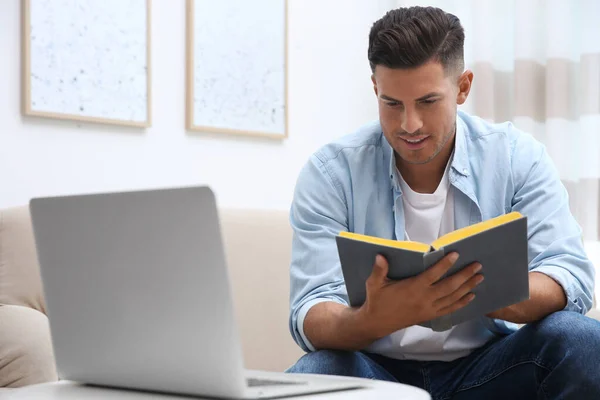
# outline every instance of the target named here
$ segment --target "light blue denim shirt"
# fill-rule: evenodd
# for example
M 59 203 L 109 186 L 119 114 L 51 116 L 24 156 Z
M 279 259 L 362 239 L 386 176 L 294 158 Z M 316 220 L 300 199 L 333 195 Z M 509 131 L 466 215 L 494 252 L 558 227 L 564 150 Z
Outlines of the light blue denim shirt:
M 299 175 L 290 212 L 290 222 L 293 229 L 293 242 L 290 272 L 291 286 L 289 327 L 295 341 L 307 352 L 315 349 L 303 333 L 304 319 L 310 308 L 319 302 L 332 301 L 347 305 L 348 300 L 334 237 L 342 230 L 393 239 L 404 239 L 405 226 L 401 187 L 392 149 L 383 135 L 380 124 L 376 121 L 361 128 L 356 132 L 325 146 L 311 156 Z M 455 147 L 450 169 L 450 183 L 455 189 L 454 208 L 455 230 L 515 210 L 528 217 L 528 248 L 529 270 L 544 273 L 556 280 L 565 290 L 568 301 L 565 309 L 584 314 L 591 308 L 595 272 L 583 249 L 581 230 L 569 210 L 568 196 L 556 170 L 544 147 L 530 135 L 519 131 L 511 123 L 493 124 L 458 111 Z M 510 333 L 518 327 L 513 323 L 484 318 L 483 329 L 499 333 Z

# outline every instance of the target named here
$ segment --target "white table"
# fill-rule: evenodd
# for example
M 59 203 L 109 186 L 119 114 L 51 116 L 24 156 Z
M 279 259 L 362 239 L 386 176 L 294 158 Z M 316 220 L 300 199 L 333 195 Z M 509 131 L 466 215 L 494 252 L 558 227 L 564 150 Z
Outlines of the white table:
M 0 400 L 106 400 L 114 399 L 125 400 L 140 400 L 144 399 L 161 400 L 173 400 L 200 399 L 195 397 L 174 396 L 134 391 L 101 388 L 82 385 L 67 381 L 56 382 L 36 385 L 0 392 Z M 290 400 L 313 399 L 317 400 L 333 399 L 356 400 L 384 400 L 388 399 L 425 400 L 431 399 L 426 391 L 403 384 L 355 378 L 343 378 L 356 381 L 368 388 L 353 390 L 312 395 L 291 397 Z

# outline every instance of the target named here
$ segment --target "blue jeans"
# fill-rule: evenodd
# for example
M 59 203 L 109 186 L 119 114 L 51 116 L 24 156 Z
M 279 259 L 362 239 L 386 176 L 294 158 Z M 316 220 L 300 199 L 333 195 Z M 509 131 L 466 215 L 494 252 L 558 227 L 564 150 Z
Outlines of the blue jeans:
M 526 325 L 513 334 L 495 339 L 469 355 L 451 362 L 398 360 L 363 352 L 351 352 L 322 350 L 306 354 L 286 372 L 324 374 L 360 377 L 398 382 L 422 388 L 430 393 L 434 400 L 508 399 L 512 400 L 527 399 L 575 400 L 600 399 L 600 322 L 573 312 L 562 311 L 553 314 L 538 322 Z

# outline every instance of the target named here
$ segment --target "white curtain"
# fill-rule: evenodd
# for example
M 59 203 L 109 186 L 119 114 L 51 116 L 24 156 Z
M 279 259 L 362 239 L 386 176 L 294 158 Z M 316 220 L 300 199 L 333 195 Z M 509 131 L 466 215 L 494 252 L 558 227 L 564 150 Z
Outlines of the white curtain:
M 530 133 L 545 144 L 569 193 L 571 209 L 583 229 L 585 241 L 597 241 L 599 236 L 600 183 L 600 20 L 600 0 L 505 0 L 501 1 L 483 0 L 435 0 L 425 1 L 397 0 L 395 7 L 418 5 L 438 7 L 459 17 L 465 30 L 465 65 L 474 71 L 473 89 L 464 110 L 492 121 L 500 122 L 510 120 L 519 128 Z

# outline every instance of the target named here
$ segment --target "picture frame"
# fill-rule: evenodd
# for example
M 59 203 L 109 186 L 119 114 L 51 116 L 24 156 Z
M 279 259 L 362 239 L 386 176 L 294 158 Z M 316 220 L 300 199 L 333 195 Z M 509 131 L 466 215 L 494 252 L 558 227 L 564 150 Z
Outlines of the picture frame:
M 249 2 L 244 0 L 221 2 L 206 0 L 186 0 L 186 129 L 192 131 L 258 137 L 280 140 L 288 138 L 288 0 L 261 0 Z
M 23 58 L 22 95 L 22 113 L 29 116 L 146 128 L 151 126 L 152 117 L 151 18 L 151 0 L 111 0 L 99 2 L 92 0 L 83 1 L 61 0 L 22 0 L 22 54 Z

